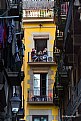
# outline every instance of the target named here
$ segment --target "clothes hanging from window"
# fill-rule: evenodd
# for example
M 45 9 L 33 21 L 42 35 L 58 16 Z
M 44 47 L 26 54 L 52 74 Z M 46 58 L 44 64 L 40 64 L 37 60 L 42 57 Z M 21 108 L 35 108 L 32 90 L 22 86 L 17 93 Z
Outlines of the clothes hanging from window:
M 8 43 L 11 43 L 12 41 L 12 30 L 11 21 L 9 21 L 8 26 L 7 30 L 8 28 L 8 34 L 7 32 L 8 36 L 8 40 L 7 38 Z
M 20 60 L 19 55 L 19 51 L 18 46 L 16 41 L 15 48 L 15 53 L 16 57 L 15 58 L 15 62 L 21 61 Z
M 16 37 L 16 30 L 15 26 L 15 22 L 12 18 L 12 34 L 13 38 L 12 45 L 12 54 L 14 57 L 15 53 L 15 49 Z
M 4 28 L 3 37 L 3 48 L 7 47 L 6 46 L 7 34 L 7 26 L 6 21 L 4 21 L 3 30 Z

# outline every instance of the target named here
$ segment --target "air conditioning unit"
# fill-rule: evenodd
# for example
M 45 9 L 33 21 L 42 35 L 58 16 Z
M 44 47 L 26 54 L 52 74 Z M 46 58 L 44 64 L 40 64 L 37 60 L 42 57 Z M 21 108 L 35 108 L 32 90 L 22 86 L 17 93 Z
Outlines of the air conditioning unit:
M 54 61 L 53 60 L 53 58 L 52 57 L 48 57 L 47 61 L 50 62 Z

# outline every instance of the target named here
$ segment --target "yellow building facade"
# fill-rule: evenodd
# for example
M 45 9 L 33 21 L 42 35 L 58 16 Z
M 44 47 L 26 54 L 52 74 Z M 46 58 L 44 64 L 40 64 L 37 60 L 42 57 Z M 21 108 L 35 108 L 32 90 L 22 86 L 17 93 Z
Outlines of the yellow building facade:
M 54 44 L 56 27 L 53 21 L 52 11 L 47 13 L 50 13 L 49 16 L 41 16 L 37 17 L 33 16 L 27 16 L 28 10 L 27 12 L 25 8 L 24 10 L 24 14 L 26 13 L 23 18 L 24 37 L 25 50 L 24 59 L 23 70 L 24 68 L 25 77 L 23 83 L 23 87 L 24 103 L 24 107 L 25 113 L 24 120 L 27 121 L 58 121 L 59 119 L 59 109 L 58 107 L 54 105 L 53 98 L 53 90 L 55 79 L 55 75 L 57 67 L 57 66 L 54 59 L 53 52 L 53 46 Z M 35 14 L 37 15 L 36 11 L 37 10 L 32 10 L 32 15 Z M 43 13 L 44 15 L 44 12 Z

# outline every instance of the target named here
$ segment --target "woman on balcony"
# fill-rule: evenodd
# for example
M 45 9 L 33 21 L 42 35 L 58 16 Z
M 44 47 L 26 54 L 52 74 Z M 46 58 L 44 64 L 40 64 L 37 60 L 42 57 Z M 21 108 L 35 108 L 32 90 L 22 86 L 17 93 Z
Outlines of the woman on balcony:
M 34 61 L 35 62 L 38 58 L 36 54 L 36 52 L 35 48 L 32 48 L 31 57 L 33 62 Z
M 46 61 L 47 61 L 47 49 L 46 47 L 43 51 L 43 60 Z

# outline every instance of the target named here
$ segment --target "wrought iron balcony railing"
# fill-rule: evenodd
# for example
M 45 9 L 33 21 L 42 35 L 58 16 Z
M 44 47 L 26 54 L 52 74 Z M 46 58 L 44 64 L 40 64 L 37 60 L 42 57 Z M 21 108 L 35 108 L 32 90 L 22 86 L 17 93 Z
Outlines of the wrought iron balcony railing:
M 28 93 L 28 100 L 26 100 L 30 103 L 53 103 L 53 90 L 42 90 L 42 92 L 39 90 L 29 90 Z
M 20 86 L 22 81 L 23 81 L 24 77 L 24 71 L 18 72 L 13 71 L 15 72 L 12 71 L 8 71 L 8 69 L 5 69 L 4 71 L 6 76 L 8 80 L 8 84 L 14 86 L 12 85 L 16 86 Z
M 68 2 L 66 1 L 67 2 L 62 1 L 58 1 L 60 2 L 57 2 L 55 7 L 54 7 L 55 21 L 55 22 L 58 26 L 60 30 L 64 31 L 66 21 L 68 10 Z
M 54 9 L 49 9 L 39 10 L 41 9 L 37 10 L 36 9 L 34 10 L 29 10 L 25 9 L 27 10 L 23 10 L 23 17 L 46 17 L 53 18 L 54 15 L 53 10 Z
M 17 21 L 21 21 L 22 17 L 22 0 L 10 0 L 9 5 L 8 4 L 9 8 L 8 15 L 11 16 L 20 16 L 14 19 Z
M 55 42 L 56 46 L 58 49 L 62 49 L 63 47 L 63 32 L 58 29 L 60 27 L 57 27 L 56 32 Z
M 53 52 L 52 51 L 48 51 L 47 54 L 48 55 L 40 54 L 36 53 L 34 57 L 32 56 L 32 52 L 28 52 L 28 62 L 32 62 L 33 63 L 38 62 L 42 63 L 43 62 L 54 62 Z
M 63 32 L 57 29 L 56 35 L 58 35 L 55 37 L 59 38 L 63 38 Z
M 10 5 L 15 5 L 20 3 L 21 2 L 23 1 L 21 0 L 10 0 L 9 4 L 10 2 Z

